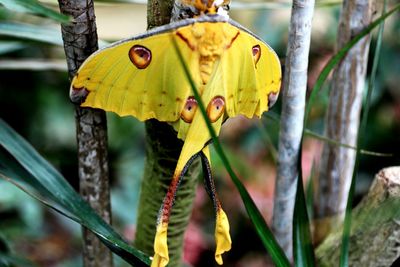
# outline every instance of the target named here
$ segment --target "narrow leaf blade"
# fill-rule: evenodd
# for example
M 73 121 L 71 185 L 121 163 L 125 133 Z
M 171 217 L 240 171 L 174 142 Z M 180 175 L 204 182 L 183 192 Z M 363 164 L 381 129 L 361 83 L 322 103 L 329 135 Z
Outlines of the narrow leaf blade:
M 54 20 L 62 23 L 66 23 L 70 21 L 69 17 L 59 13 L 39 3 L 38 1 L 34 0 L 0 0 L 0 4 L 4 5 L 7 9 L 17 12 L 27 13 L 31 13 L 43 16 Z
M 29 24 L 18 23 L 12 22 L 0 22 L 0 35 L 10 36 L 13 37 L 31 40 L 56 45 L 62 46 L 63 44 L 61 33 L 58 29 L 54 28 L 55 29 L 46 27 Z
M 190 72 L 174 39 L 172 39 L 175 50 L 183 67 L 193 92 L 194 96 L 198 103 L 198 107 L 204 118 L 215 148 L 221 160 L 235 185 L 238 190 L 250 219 L 252 222 L 263 244 L 269 253 L 276 266 L 283 267 L 287 267 L 291 265 L 284 252 L 275 239 L 272 233 L 254 202 L 244 186 L 234 172 L 224 152 L 213 127 L 212 126 L 207 114 L 204 104 L 202 103 L 200 95 L 192 78 Z
M 3 159 L 8 156 L 4 154 L 7 153 L 16 159 L 14 164 L 0 164 L 0 175 L 5 176 L 10 175 L 13 180 L 16 184 L 20 184 L 20 179 L 38 192 L 43 193 L 42 197 L 47 198 L 56 203 L 55 210 L 61 209 L 63 213 L 71 215 L 79 219 L 81 224 L 96 234 L 100 239 L 104 243 L 115 253 L 134 266 L 148 266 L 150 263 L 150 258 L 140 251 L 132 247 L 86 203 L 61 175 L 44 159 L 35 151 L 33 147 L 3 121 L 0 118 L 0 145 L 5 149 L 0 149 L 0 154 Z M 17 178 L 13 173 L 20 173 Z M 45 202 L 46 205 L 52 202 Z
M 297 163 L 299 175 L 298 173 L 297 190 L 295 199 L 295 203 L 293 219 L 293 249 L 295 262 L 295 266 L 315 266 L 315 259 L 310 229 L 310 223 L 308 215 L 306 201 L 304 193 L 301 162 L 302 160 L 302 143 L 301 141 L 299 152 L 298 161 Z

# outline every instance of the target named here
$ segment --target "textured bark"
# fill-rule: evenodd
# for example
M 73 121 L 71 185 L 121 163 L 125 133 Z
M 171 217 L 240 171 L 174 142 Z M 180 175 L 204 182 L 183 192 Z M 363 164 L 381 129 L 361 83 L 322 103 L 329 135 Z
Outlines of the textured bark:
M 370 38 L 367 36 L 351 49 L 334 72 L 327 114 L 325 136 L 340 143 L 356 146 L 361 106 L 365 79 Z M 321 161 L 317 178 L 316 203 L 315 214 L 318 222 L 316 227 L 315 238 L 316 242 L 322 239 L 329 231 L 332 226 L 337 223 L 337 219 L 342 220 L 347 201 L 347 197 L 350 185 L 355 162 L 355 150 L 325 143 L 323 149 Z M 361 31 L 371 22 L 372 8 L 372 0 L 344 0 L 338 32 L 338 41 L 337 45 L 339 49 Z M 338 215 L 335 220 L 323 219 Z
M 137 225 L 137 232 L 135 242 L 137 248 L 150 255 L 154 253 L 153 246 L 158 212 L 160 208 L 172 178 L 183 143 L 183 142 L 176 137 L 176 133 L 170 125 L 153 120 L 146 121 L 146 154 L 145 171 L 141 189 Z M 173 207 L 168 228 L 168 242 L 170 259 L 169 266 L 180 266 L 183 244 L 183 235 L 190 218 L 197 182 L 197 178 L 199 171 L 199 163 L 196 161 L 190 169 L 188 174 L 184 178 L 177 193 L 175 203 Z M 148 2 L 148 28 L 169 23 L 173 1 L 168 1 L 154 0 Z
M 77 106 L 75 110 L 78 150 L 80 189 L 81 194 L 85 200 L 89 203 L 104 220 L 111 224 L 111 212 L 109 190 L 107 147 L 107 136 L 106 117 L 104 111 L 85 108 L 81 108 Z M 98 49 L 94 9 L 92 0 L 59 0 L 59 4 L 61 12 L 74 18 L 72 23 L 62 25 L 62 33 L 70 78 L 72 78 L 83 61 L 92 53 Z M 83 228 L 83 256 L 84 266 L 97 267 L 113 266 L 112 255 L 109 249 L 103 245 L 99 239 L 87 229 Z
M 164 0 L 166 1 L 158 0 L 149 0 L 147 5 L 147 19 L 148 29 L 167 24 L 170 22 L 172 9 L 174 2 L 174 0 Z
M 282 106 L 279 143 L 278 170 L 275 191 L 273 221 L 273 229 L 276 237 L 289 259 L 293 259 L 292 246 L 292 221 L 298 174 L 297 165 L 297 161 L 302 134 L 306 92 L 308 60 L 311 32 L 311 27 L 315 1 L 313 0 L 295 0 L 293 2 L 285 67 L 284 80 L 282 94 Z
M 400 204 L 400 167 L 390 167 L 382 170 L 377 174 L 368 194 L 356 208 L 352 211 L 352 227 L 350 237 L 349 266 L 382 267 L 390 266 L 400 255 L 400 215 L 398 211 Z M 316 251 L 319 266 L 323 267 L 336 266 L 339 261 L 342 235 L 342 228 L 338 229 L 329 235 Z

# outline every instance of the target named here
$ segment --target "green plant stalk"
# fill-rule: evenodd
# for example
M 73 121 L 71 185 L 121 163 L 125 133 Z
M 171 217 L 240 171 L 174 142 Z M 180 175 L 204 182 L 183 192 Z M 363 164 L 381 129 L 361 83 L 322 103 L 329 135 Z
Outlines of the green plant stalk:
M 347 148 L 355 150 L 357 150 L 357 147 L 342 143 L 331 139 L 311 131 L 312 130 L 305 129 L 304 132 L 305 135 L 308 135 L 315 138 L 328 143 Z M 368 155 L 372 156 L 383 157 L 392 157 L 397 155 L 394 153 L 383 153 L 360 149 L 360 154 Z
M 143 179 L 141 185 L 141 189 L 138 207 L 137 229 L 135 241 L 135 245 L 141 250 L 150 255 L 154 254 L 153 244 L 156 231 L 157 217 L 173 175 L 183 144 L 182 140 L 178 139 L 175 131 L 169 124 L 155 120 L 149 120 L 145 122 L 146 135 L 145 139 L 146 153 L 146 159 Z M 197 177 L 200 171 L 198 160 L 190 168 L 188 173 L 183 179 L 177 192 L 175 204 L 172 209 L 168 229 L 168 246 L 170 259 L 169 266 L 180 266 L 182 257 L 184 231 L 189 222 L 198 181 Z M 171 12 L 173 1 L 152 0 L 148 2 L 147 23 L 149 29 L 158 26 L 166 24 L 170 22 Z
M 150 255 L 154 254 L 153 243 L 156 230 L 157 216 L 169 185 L 182 147 L 182 141 L 176 138 L 176 133 L 169 124 L 152 120 L 145 123 L 146 131 L 146 161 L 139 202 L 138 209 L 137 234 L 135 240 L 135 246 L 139 249 Z M 182 181 L 176 195 L 176 200 L 171 213 L 168 230 L 168 245 L 170 257 L 169 266 L 180 266 L 181 257 L 183 245 L 183 235 L 191 215 L 195 190 L 198 180 L 197 178 L 200 170 L 197 160 L 185 176 Z
M 381 46 L 383 32 L 384 30 L 384 20 L 381 21 L 383 22 L 379 24 L 379 28 L 376 48 L 375 53 L 373 60 L 373 64 L 368 86 L 367 96 L 366 100 L 364 104 L 364 112 L 362 116 L 362 119 L 358 134 L 357 143 L 357 149 L 355 163 L 352 176 L 351 185 L 349 190 L 345 213 L 344 225 L 343 227 L 342 242 L 340 260 L 340 266 L 343 267 L 348 266 L 349 256 L 349 241 L 351 226 L 351 217 L 352 205 L 354 194 L 356 184 L 357 172 L 359 166 L 360 154 L 360 148 L 363 143 L 363 138 L 365 134 L 367 127 L 367 123 L 372 93 L 374 86 Z M 382 17 L 385 15 L 386 10 L 386 0 L 384 0 L 382 13 Z M 400 8 L 400 5 L 396 6 Z M 390 12 L 386 13 L 386 14 L 390 14 Z
M 348 144 L 345 144 L 327 137 L 312 131 L 312 130 L 305 128 L 304 127 L 303 134 L 304 135 L 308 135 L 312 137 L 327 143 L 351 149 L 356 150 L 357 148 Z M 398 153 L 384 153 L 373 151 L 362 149 L 360 149 L 360 153 L 366 155 L 381 157 L 398 157 Z M 269 112 L 266 116 L 271 119 L 276 123 L 280 120 L 279 116 L 277 114 L 273 114 L 273 112 Z
M 283 251 L 277 242 L 251 197 L 242 183 L 236 175 L 231 166 L 224 152 L 220 143 L 219 143 L 217 135 L 208 117 L 204 104 L 201 99 L 186 63 L 176 43 L 176 39 L 172 39 L 174 46 L 176 52 L 184 69 L 186 76 L 190 83 L 194 96 L 197 101 L 199 110 L 202 114 L 212 139 L 215 149 L 232 180 L 239 192 L 250 219 L 254 225 L 257 232 L 263 244 L 269 253 L 276 266 L 290 266 L 289 260 L 288 260 Z

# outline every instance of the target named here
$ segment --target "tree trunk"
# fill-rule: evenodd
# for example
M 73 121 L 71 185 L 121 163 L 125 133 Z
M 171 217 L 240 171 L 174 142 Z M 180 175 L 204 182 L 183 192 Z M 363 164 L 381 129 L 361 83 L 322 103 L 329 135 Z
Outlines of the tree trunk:
M 306 91 L 308 60 L 311 32 L 311 27 L 314 8 L 314 0 L 295 0 L 293 2 L 290 26 L 283 87 L 282 94 L 282 106 L 279 143 L 278 170 L 275 191 L 273 221 L 273 229 L 276 237 L 289 259 L 293 259 L 292 244 L 292 221 L 298 174 L 297 163 L 299 148 L 302 136 Z
M 137 224 L 137 232 L 135 242 L 137 248 L 150 255 L 154 254 L 153 245 L 156 230 L 157 216 L 162 203 L 173 175 L 182 146 L 183 142 L 176 137 L 176 133 L 170 125 L 154 120 L 150 120 L 146 122 L 146 157 L 144 178 L 142 182 Z M 180 266 L 183 244 L 183 236 L 191 214 L 199 170 L 199 163 L 196 161 L 190 169 L 188 173 L 183 180 L 177 193 L 175 203 L 173 207 L 168 228 L 168 243 L 170 259 L 169 266 Z M 173 1 L 152 0 L 148 2 L 148 28 L 169 23 Z
M 390 167 L 382 170 L 377 174 L 368 194 L 364 198 L 360 204 L 352 211 L 352 220 L 353 220 L 350 237 L 349 266 L 382 267 L 390 266 L 400 255 L 400 215 L 398 207 L 400 206 L 400 167 Z M 316 251 L 318 262 L 321 267 L 337 266 L 340 256 L 340 250 L 342 238 L 342 229 L 340 226 L 335 232 L 330 234 L 318 248 Z
M 106 222 L 111 223 L 111 211 L 109 189 L 107 145 L 107 134 L 106 117 L 104 111 L 87 108 L 81 108 L 77 106 L 75 112 L 77 131 L 80 189 L 81 195 L 96 211 Z M 68 24 L 62 24 L 62 33 L 70 80 L 74 76 L 79 67 L 88 56 L 98 49 L 94 9 L 92 0 L 78 0 L 74 1 L 66 0 L 59 0 L 59 6 L 62 13 L 73 17 L 74 21 Z M 83 227 L 83 256 L 84 266 L 93 267 L 102 267 L 113 266 L 112 255 L 110 250 L 102 244 L 100 240 L 92 233 Z
M 368 36 L 363 39 L 350 50 L 334 72 L 333 77 L 326 120 L 326 137 L 341 143 L 356 146 L 361 106 L 365 79 L 370 38 Z M 351 182 L 352 174 L 354 168 L 356 151 L 351 149 L 326 143 L 324 145 L 316 183 L 316 205 L 315 214 L 317 221 L 314 241 L 318 242 L 324 238 L 332 226 L 337 223 L 337 219 L 342 220 L 347 201 L 347 197 Z M 337 49 L 341 48 L 371 22 L 372 10 L 372 0 L 344 0 L 338 32 L 338 40 Z M 332 216 L 336 216 L 336 220 L 331 220 Z

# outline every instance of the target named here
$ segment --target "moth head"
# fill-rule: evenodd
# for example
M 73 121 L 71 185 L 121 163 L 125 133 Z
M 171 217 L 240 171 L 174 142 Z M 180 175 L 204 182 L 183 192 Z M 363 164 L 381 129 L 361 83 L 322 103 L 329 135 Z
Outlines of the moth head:
M 195 16 L 199 16 L 205 14 L 217 14 L 226 17 L 228 16 L 227 11 L 229 10 L 229 6 L 230 0 L 182 0 L 178 3 L 174 4 L 180 6 L 180 8 L 184 7 L 184 9 L 186 9 L 190 10 L 193 17 Z M 187 12 L 185 12 L 185 14 L 190 14 Z
M 230 18 L 229 17 L 228 13 L 229 9 L 230 0 L 214 0 L 214 5 L 216 8 L 216 12 L 217 14 L 226 18 Z

